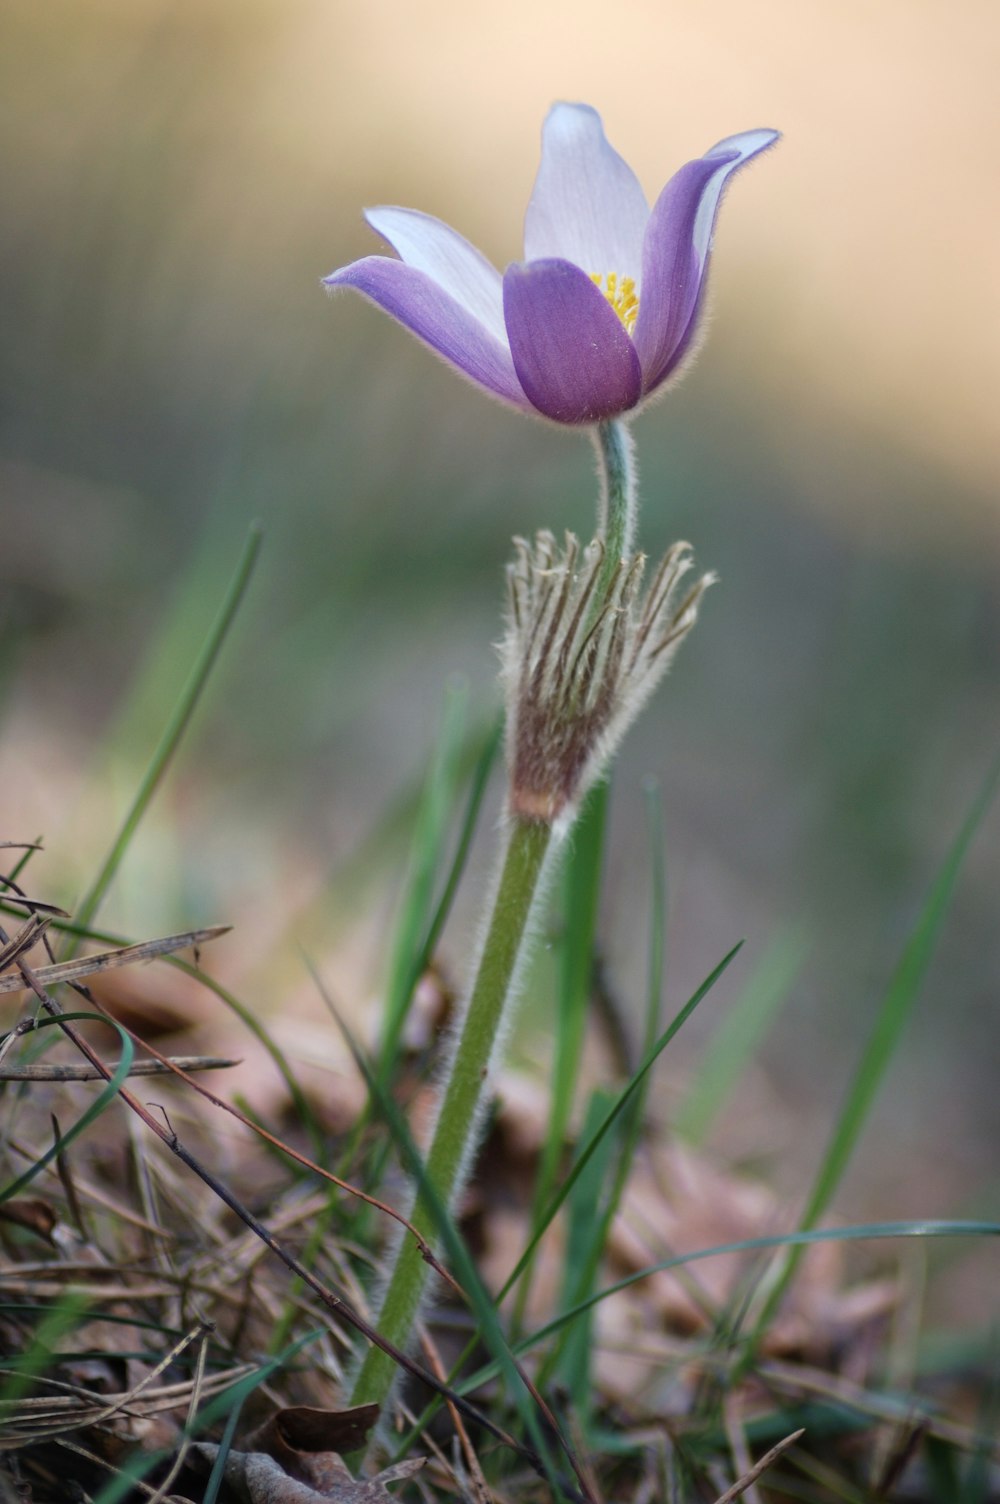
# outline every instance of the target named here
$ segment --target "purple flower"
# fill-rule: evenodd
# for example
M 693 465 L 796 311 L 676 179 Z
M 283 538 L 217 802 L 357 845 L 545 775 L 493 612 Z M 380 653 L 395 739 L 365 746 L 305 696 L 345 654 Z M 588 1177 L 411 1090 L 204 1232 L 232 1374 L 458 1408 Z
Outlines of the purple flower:
M 598 113 L 587 105 L 559 103 L 552 108 L 544 124 L 541 164 L 525 219 L 525 261 L 509 265 L 503 276 L 472 245 L 442 221 L 414 210 L 386 206 L 366 211 L 367 222 L 393 247 L 400 259 L 370 255 L 327 276 L 326 287 L 354 287 L 396 318 L 452 365 L 492 395 L 525 412 L 569 424 L 593 424 L 635 408 L 665 382 L 692 348 L 701 311 L 715 219 L 730 174 L 778 140 L 778 132 L 760 129 L 727 138 L 673 175 L 650 212 L 636 175 L 607 142 Z

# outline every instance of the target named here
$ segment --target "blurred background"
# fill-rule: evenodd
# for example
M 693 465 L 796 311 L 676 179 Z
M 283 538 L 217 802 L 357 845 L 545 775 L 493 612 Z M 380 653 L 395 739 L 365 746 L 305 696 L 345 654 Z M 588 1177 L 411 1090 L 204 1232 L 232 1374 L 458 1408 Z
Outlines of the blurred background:
M 668 1002 L 676 1006 L 740 935 L 747 951 L 680 1042 L 671 1067 L 678 1081 L 758 969 L 794 951 L 783 1008 L 715 1141 L 765 1165 L 793 1202 L 803 1190 L 910 925 L 997 747 L 1000 314 L 996 172 L 1000 11 L 990 0 L 859 0 L 594 3 L 290 0 L 7 0 L 0 39 L 0 113 L 5 171 L 0 369 L 0 837 L 46 840 L 30 871 L 36 894 L 71 905 L 95 873 L 212 618 L 254 518 L 266 529 L 261 565 L 201 712 L 101 915 L 102 923 L 137 938 L 219 920 L 238 926 L 212 963 L 263 1014 L 311 992 L 296 945 L 305 934 L 356 1010 L 375 1006 L 412 813 L 451 676 L 467 678 L 475 727 L 494 715 L 497 611 L 511 532 L 593 525 L 593 463 L 586 440 L 492 406 L 358 297 L 324 298 L 320 277 L 378 245 L 360 217 L 366 203 L 410 204 L 451 221 L 501 267 L 517 257 L 544 113 L 556 97 L 590 101 L 652 198 L 679 164 L 736 130 L 774 124 L 786 139 L 735 183 L 719 219 L 709 339 L 686 381 L 637 421 L 646 549 L 685 536 L 722 579 L 667 684 L 626 746 L 615 781 L 603 934 L 611 975 L 628 1005 L 641 999 L 648 884 L 643 778 L 662 785 L 671 896 Z M 996 1208 L 999 814 L 994 811 L 974 847 L 920 1008 L 840 1203 L 849 1216 L 961 1215 Z M 500 798 L 495 790 L 464 898 L 444 938 L 444 962 L 461 975 Z

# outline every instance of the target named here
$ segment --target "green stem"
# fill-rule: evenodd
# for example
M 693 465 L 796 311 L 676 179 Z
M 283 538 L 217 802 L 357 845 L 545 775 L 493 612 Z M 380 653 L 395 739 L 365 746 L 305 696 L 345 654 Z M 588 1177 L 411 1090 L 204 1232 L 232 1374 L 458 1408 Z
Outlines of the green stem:
M 606 545 L 606 566 L 609 576 L 620 561 L 632 553 L 638 510 L 636 480 L 632 442 L 625 424 L 621 419 L 610 419 L 595 425 L 594 438 L 598 456 L 601 487 L 599 531 Z
M 467 1010 L 452 1062 L 425 1168 L 426 1181 L 438 1202 L 452 1204 L 475 1142 L 476 1121 L 504 1010 L 516 984 L 516 975 L 552 836 L 551 828 L 540 823 L 516 821 L 512 824 L 495 901 Z M 381 1335 L 396 1347 L 407 1347 L 429 1270 L 415 1241 L 407 1235 L 401 1242 L 376 1325 Z M 358 1374 L 350 1404 L 384 1403 L 394 1378 L 395 1363 L 382 1349 L 372 1346 Z M 433 1243 L 438 1231 L 433 1211 L 420 1194 L 410 1219 L 421 1236 Z

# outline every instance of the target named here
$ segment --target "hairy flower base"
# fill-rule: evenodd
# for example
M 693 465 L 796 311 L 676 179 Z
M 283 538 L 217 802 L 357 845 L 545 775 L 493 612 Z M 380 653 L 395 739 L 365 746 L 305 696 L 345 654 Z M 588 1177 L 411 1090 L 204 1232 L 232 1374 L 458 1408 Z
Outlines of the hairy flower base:
M 643 554 L 624 559 L 608 571 L 604 543 L 597 538 L 585 548 L 569 532 L 561 549 L 550 531 L 541 531 L 532 543 L 515 538 L 516 559 L 508 568 L 509 597 L 507 631 L 501 650 L 508 703 L 508 754 L 511 813 L 520 819 L 551 825 L 569 817 L 606 764 L 622 736 L 666 670 L 680 642 L 694 624 L 701 597 L 715 577 L 705 574 L 677 601 L 679 583 L 693 565 L 688 544 L 678 542 L 667 551 L 645 592 L 642 587 L 647 561 Z

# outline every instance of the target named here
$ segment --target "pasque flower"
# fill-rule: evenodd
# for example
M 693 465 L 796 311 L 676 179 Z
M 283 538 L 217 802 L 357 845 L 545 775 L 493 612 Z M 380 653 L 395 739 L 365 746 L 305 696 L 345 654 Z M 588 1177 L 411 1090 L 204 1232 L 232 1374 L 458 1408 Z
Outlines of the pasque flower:
M 524 262 L 510 264 L 503 275 L 473 246 L 444 222 L 414 210 L 385 206 L 366 211 L 367 222 L 393 247 L 399 258 L 371 255 L 330 274 L 324 281 L 329 288 L 354 287 L 392 315 L 462 373 L 492 395 L 521 410 L 567 424 L 594 424 L 638 407 L 672 375 L 694 344 L 701 312 L 715 220 L 724 189 L 733 172 L 776 141 L 779 133 L 761 128 L 727 138 L 675 172 L 650 211 L 636 175 L 607 142 L 598 113 L 587 105 L 559 103 L 551 109 L 544 126 L 541 164 L 526 214 Z

